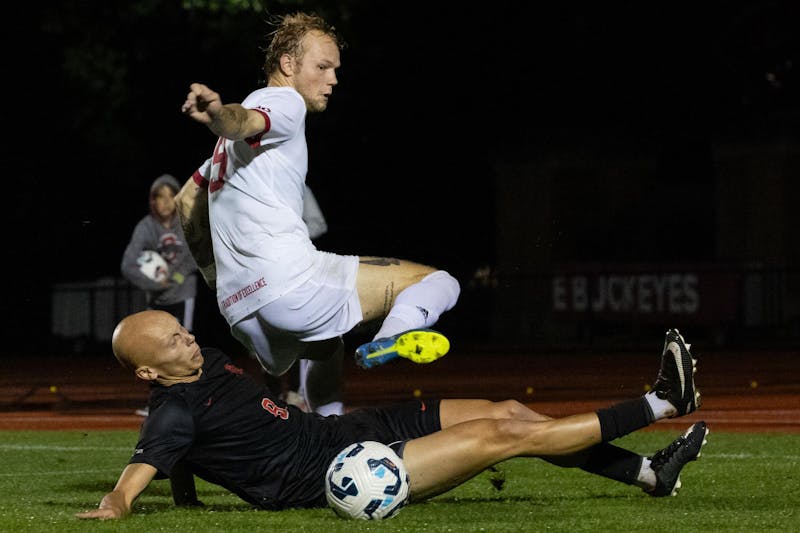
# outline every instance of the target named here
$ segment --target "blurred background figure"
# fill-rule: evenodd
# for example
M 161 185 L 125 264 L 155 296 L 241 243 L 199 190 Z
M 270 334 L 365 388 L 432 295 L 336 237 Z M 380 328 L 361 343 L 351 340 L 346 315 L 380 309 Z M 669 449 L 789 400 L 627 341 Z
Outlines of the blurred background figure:
M 180 187 L 179 183 L 172 175 L 164 174 L 152 181 L 149 192 L 149 213 L 142 217 L 136 225 L 122 256 L 121 274 L 135 286 L 145 292 L 147 308 L 166 311 L 175 316 L 190 333 L 193 329 L 197 285 L 197 266 L 185 241 L 174 199 Z M 148 407 L 135 411 L 142 416 L 148 416 Z

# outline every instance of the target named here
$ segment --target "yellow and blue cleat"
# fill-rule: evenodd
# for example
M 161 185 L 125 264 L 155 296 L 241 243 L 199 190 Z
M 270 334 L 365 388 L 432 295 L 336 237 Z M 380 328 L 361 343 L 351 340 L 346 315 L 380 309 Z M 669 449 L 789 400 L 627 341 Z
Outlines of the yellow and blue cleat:
M 387 338 L 378 339 L 362 345 L 356 349 L 355 356 L 356 363 L 361 367 L 369 369 L 386 363 L 399 357 L 405 358 L 417 363 L 423 364 L 432 362 L 444 356 L 449 350 L 450 342 L 442 333 L 429 329 L 412 329 Z

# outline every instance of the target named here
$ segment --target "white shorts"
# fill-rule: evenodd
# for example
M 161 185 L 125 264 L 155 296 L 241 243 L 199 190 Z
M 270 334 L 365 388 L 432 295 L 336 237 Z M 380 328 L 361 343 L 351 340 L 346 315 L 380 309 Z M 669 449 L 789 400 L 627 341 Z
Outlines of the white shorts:
M 362 319 L 362 312 L 356 288 L 356 282 L 360 257 L 339 255 L 327 252 L 316 251 L 312 276 L 307 282 L 257 310 L 232 326 L 231 331 L 236 338 L 255 351 L 265 369 L 277 375 L 284 373 L 296 359 L 302 356 L 303 346 L 298 344 L 337 338 L 352 330 Z

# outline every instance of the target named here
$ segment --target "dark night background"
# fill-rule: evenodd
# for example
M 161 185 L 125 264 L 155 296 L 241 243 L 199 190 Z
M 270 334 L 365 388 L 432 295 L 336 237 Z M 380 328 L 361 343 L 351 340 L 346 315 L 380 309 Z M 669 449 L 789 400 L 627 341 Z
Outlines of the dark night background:
M 562 262 L 738 264 L 756 262 L 779 266 L 793 280 L 800 260 L 795 237 L 800 99 L 796 69 L 800 7 L 794 1 L 664 2 L 491 2 L 470 7 L 462 2 L 261 2 L 270 12 L 317 11 L 337 26 L 349 44 L 328 111 L 309 117 L 310 183 L 330 223 L 318 247 L 335 252 L 402 257 L 436 265 L 454 273 L 464 284 L 463 317 L 470 328 L 482 322 L 470 280 L 476 268 L 488 264 L 507 288 L 523 273 L 540 272 Z M 219 92 L 224 101 L 239 101 L 260 84 L 267 11 L 245 7 L 256 2 L 217 2 L 224 7 L 211 11 L 204 2 L 91 2 L 68 1 L 33 3 L 5 19 L 19 37 L 5 46 L 6 137 L 6 282 L 10 289 L 3 321 L 5 340 L 14 351 L 50 348 L 51 294 L 55 284 L 118 276 L 121 254 L 136 221 L 146 212 L 149 183 L 165 171 L 183 180 L 206 158 L 215 141 L 209 131 L 178 112 L 191 82 L 200 80 Z M 791 340 L 794 317 L 791 298 L 779 333 Z M 736 169 L 729 181 L 720 168 Z

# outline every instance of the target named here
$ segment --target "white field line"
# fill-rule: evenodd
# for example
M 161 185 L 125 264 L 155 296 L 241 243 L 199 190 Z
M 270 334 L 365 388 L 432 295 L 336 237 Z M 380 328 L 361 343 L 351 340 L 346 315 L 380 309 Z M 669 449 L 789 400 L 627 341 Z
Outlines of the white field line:
M 121 472 L 120 468 L 110 468 L 106 469 L 76 470 L 61 470 L 46 472 L 4 472 L 0 473 L 0 478 L 26 477 L 35 476 L 73 475 L 88 474 L 104 474 L 113 473 L 118 474 Z
M 91 474 L 119 474 L 120 468 L 109 468 L 107 469 L 73 470 L 62 470 L 46 472 L 0 472 L 0 478 L 7 478 L 37 476 L 70 475 Z M 796 455 L 785 455 L 781 456 L 769 455 L 739 454 L 711 454 L 704 451 L 701 459 L 705 462 L 712 459 L 741 460 L 758 460 L 774 462 L 777 459 L 791 462 L 796 461 L 800 461 L 800 456 Z
M 800 455 L 784 455 L 780 456 L 747 454 L 743 453 L 731 454 L 721 454 L 707 453 L 704 448 L 699 461 L 710 459 L 759 460 L 770 460 L 774 457 L 778 459 L 782 459 L 790 462 L 793 461 L 800 461 Z
M 109 451 L 113 452 L 126 451 L 133 452 L 133 446 L 129 447 L 129 448 L 101 446 L 66 446 L 44 445 L 32 445 L 10 444 L 0 444 L 0 451 L 62 451 L 67 452 L 98 451 Z

